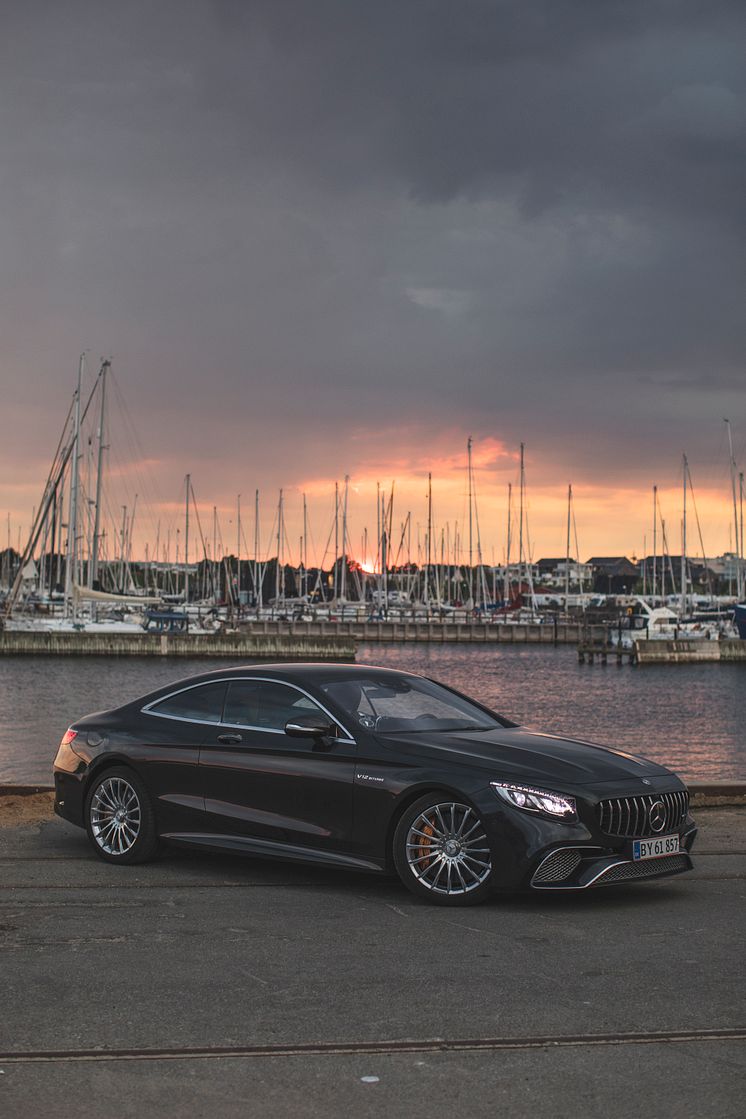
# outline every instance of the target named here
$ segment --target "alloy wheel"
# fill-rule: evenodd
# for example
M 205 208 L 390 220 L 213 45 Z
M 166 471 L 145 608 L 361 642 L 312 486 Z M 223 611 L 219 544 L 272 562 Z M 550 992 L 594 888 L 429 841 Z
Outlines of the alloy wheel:
M 140 833 L 142 815 L 140 801 L 134 788 L 125 778 L 117 776 L 104 779 L 96 789 L 91 799 L 90 808 L 90 825 L 93 838 L 97 845 L 108 855 L 119 856 L 127 854 L 135 844 Z
M 420 885 L 436 894 L 455 897 L 469 893 L 483 884 L 491 874 L 492 867 L 490 847 L 481 821 L 472 808 L 458 802 L 441 802 L 427 808 L 410 824 L 405 847 L 408 866 Z

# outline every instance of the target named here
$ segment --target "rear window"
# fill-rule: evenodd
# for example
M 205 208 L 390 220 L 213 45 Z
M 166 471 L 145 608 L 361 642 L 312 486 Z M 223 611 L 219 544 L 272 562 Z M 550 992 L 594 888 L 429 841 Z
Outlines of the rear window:
M 210 723 L 219 723 L 221 719 L 226 688 L 226 681 L 219 681 L 194 686 L 170 696 L 150 706 L 148 712 L 163 716 Z

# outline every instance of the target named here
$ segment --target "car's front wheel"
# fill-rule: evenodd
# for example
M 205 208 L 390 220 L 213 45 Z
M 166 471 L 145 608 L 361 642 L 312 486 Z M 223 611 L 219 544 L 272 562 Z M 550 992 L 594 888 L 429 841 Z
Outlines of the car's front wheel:
M 475 809 L 462 801 L 445 795 L 431 794 L 420 799 L 405 811 L 396 828 L 393 844 L 394 864 L 403 883 L 413 894 L 433 903 L 445 905 L 471 905 L 481 903 L 492 893 L 493 857 L 484 826 Z
M 142 781 L 132 770 L 124 767 L 117 767 L 105 771 L 93 781 L 86 798 L 86 830 L 96 853 L 106 861 L 124 864 L 143 863 L 155 854 L 158 843 L 155 817 L 150 798 Z

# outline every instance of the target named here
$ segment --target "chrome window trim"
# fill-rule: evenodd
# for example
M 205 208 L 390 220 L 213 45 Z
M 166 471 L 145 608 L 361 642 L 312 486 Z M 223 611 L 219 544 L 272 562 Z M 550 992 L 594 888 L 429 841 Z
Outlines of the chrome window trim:
M 221 681 L 205 681 L 178 689 L 151 702 L 141 709 L 141 713 L 173 721 L 192 723 L 214 727 L 228 727 L 234 729 L 281 735 L 285 735 L 285 731 L 281 729 L 262 727 L 227 722 L 222 719 L 216 722 L 160 713 L 152 709 L 154 706 L 185 692 L 217 682 L 222 682 L 229 686 L 232 682 L 247 681 L 265 682 L 283 685 L 293 689 L 302 694 L 327 715 L 333 724 L 342 732 L 344 736 L 337 736 L 334 741 L 346 744 L 357 745 L 356 741 L 344 725 L 319 700 L 297 684 L 275 678 L 251 675 L 253 676 L 228 677 Z
M 210 726 L 221 726 L 220 720 L 214 721 L 167 714 L 153 710 L 155 706 L 180 694 L 216 683 L 228 684 L 225 680 L 209 680 L 177 689 L 152 701 L 140 709 L 141 713 L 168 720 Z

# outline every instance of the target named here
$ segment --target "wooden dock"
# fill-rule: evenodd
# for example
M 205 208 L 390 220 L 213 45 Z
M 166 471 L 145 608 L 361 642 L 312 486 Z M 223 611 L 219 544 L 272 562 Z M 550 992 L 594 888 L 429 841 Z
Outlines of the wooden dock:
M 605 642 L 592 642 L 586 640 L 578 644 L 578 657 L 579 663 L 592 665 L 596 662 L 606 666 L 610 661 L 620 667 L 626 661 L 629 664 L 637 664 L 637 652 L 635 646 L 627 647 L 609 644 Z

